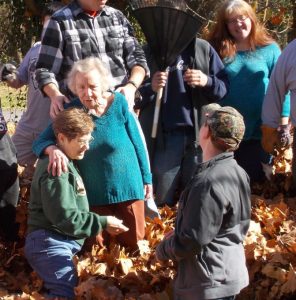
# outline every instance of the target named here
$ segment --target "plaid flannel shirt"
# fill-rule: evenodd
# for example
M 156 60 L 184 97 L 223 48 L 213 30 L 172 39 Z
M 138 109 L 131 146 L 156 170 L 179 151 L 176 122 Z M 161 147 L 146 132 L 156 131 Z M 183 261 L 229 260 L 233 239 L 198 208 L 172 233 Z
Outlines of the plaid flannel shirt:
M 67 6 L 56 13 L 50 20 L 43 35 L 42 44 L 39 57 L 36 68 L 36 77 L 40 90 L 45 84 L 53 83 L 60 87 L 61 92 L 67 93 L 65 80 L 66 76 L 74 62 L 87 57 L 95 56 L 101 59 L 111 74 L 110 85 L 112 87 L 126 82 L 129 73 L 134 66 L 139 65 L 145 69 L 147 74 L 149 73 L 144 52 L 134 36 L 132 27 L 126 18 L 120 11 L 106 5 L 96 17 L 92 17 L 85 13 L 75 0 Z

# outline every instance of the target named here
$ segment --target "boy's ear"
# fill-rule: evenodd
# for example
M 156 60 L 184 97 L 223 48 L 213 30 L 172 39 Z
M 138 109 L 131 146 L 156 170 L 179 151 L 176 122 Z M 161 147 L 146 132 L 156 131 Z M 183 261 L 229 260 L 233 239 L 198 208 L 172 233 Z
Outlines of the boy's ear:
M 204 127 L 206 128 L 204 130 L 205 138 L 209 138 L 211 135 L 211 131 L 209 125 L 205 123 Z

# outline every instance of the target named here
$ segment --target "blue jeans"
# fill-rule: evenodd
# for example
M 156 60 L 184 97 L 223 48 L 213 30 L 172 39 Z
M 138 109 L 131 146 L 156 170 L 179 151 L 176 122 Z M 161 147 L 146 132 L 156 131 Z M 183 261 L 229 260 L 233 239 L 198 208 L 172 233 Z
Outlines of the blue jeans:
M 189 132 L 185 130 L 175 130 L 177 131 L 168 132 L 163 134 L 164 142 L 164 148 L 157 148 L 155 154 L 152 169 L 154 185 L 156 196 L 155 200 L 157 205 L 167 204 L 172 205 L 174 201 L 175 193 L 178 188 L 184 188 L 186 184 L 193 174 L 197 164 L 202 161 L 201 150 L 197 158 L 196 153 L 192 148 L 195 139 L 193 130 Z M 181 165 L 182 165 L 182 169 L 180 170 Z
M 74 299 L 74 288 L 77 284 L 77 278 L 76 269 L 72 261 L 73 255 L 77 253 L 82 247 L 75 241 L 65 236 L 45 230 L 41 229 L 32 232 L 26 236 L 25 253 L 26 257 L 31 266 L 41 278 L 44 282 L 44 286 L 48 291 L 48 297 L 61 297 L 70 299 Z

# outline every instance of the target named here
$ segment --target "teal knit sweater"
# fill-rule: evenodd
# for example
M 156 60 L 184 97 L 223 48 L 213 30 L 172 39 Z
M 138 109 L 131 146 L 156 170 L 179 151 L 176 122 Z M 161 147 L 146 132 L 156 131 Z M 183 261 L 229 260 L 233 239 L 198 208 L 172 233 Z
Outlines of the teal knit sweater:
M 92 116 L 95 124 L 95 128 L 92 134 L 94 140 L 90 145 L 90 149 L 86 152 L 85 157 L 81 160 L 76 162 L 86 188 L 88 200 L 90 205 L 106 205 L 136 199 L 144 199 L 144 184 L 151 184 L 152 180 L 152 175 L 150 170 L 148 154 L 143 135 L 135 115 L 129 111 L 126 99 L 122 94 L 115 93 L 114 100 L 106 113 L 100 117 Z M 42 155 L 44 149 L 50 145 L 55 144 L 55 140 L 52 128 L 49 126 L 40 136 L 34 144 L 33 149 L 38 156 Z M 75 100 L 69 106 L 83 106 L 79 100 Z
M 258 48 L 254 51 L 238 51 L 233 60 L 227 59 L 224 61 L 225 65 L 225 69 L 228 75 L 230 85 L 228 94 L 218 103 L 224 106 L 231 106 L 235 108 L 243 115 L 246 127 L 244 138 L 244 140 L 257 139 L 255 140 L 261 139 L 261 131 L 260 127 L 262 123 L 261 118 L 262 105 L 272 71 L 280 54 L 280 49 L 277 44 L 273 43 L 273 44 Z M 282 116 L 289 116 L 290 110 L 290 97 L 286 95 L 282 110 Z

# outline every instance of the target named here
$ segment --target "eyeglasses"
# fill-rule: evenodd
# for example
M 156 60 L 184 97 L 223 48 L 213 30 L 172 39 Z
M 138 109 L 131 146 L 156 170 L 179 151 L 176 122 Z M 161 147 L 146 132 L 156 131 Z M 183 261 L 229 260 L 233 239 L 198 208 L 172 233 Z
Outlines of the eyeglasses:
M 242 23 L 246 21 L 249 17 L 244 15 L 242 15 L 238 16 L 239 17 L 229 19 L 226 21 L 228 25 L 234 25 L 238 23 Z
M 81 146 L 85 146 L 91 144 L 89 143 L 93 142 L 94 138 L 92 137 L 89 138 L 91 139 L 85 139 L 87 140 L 80 139 L 78 140 L 78 144 Z

